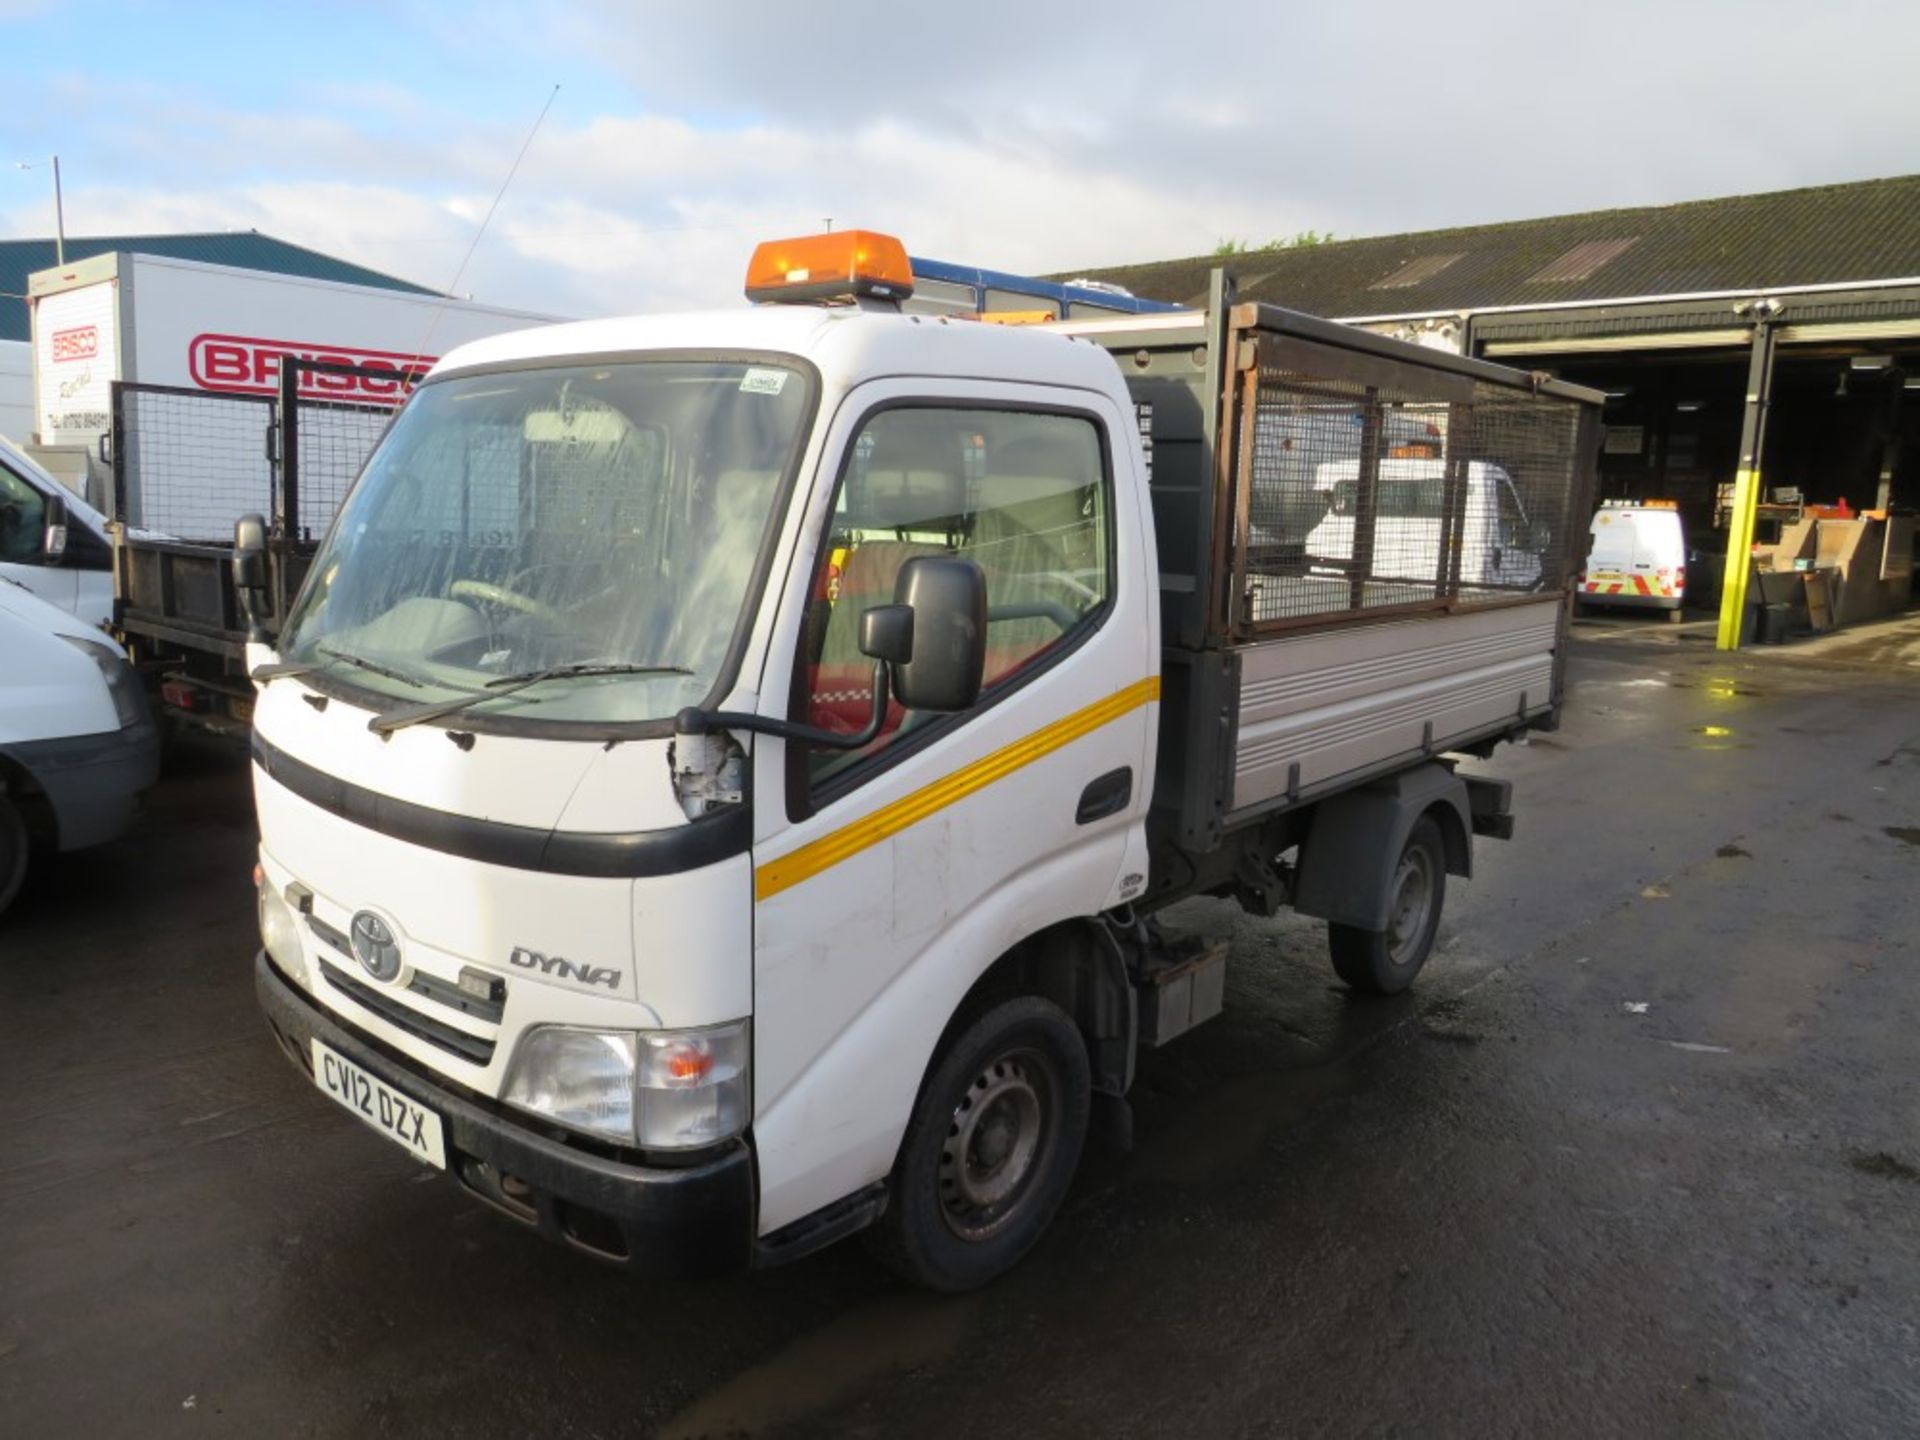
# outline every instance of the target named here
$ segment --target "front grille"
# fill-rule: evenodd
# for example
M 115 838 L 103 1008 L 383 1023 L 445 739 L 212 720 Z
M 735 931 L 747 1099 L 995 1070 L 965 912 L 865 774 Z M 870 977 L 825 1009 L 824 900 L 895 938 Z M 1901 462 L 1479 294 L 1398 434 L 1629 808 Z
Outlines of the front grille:
M 319 967 L 329 983 L 360 1005 L 404 1031 L 477 1065 L 487 1065 L 495 1052 L 495 1042 L 462 1031 L 433 1019 L 388 993 L 366 984 L 323 959 Z
M 416 970 L 409 979 L 407 991 L 482 1021 L 497 1025 L 503 1019 L 504 1001 L 493 1001 L 471 995 L 452 982 Z M 308 915 L 308 926 L 319 939 L 347 958 L 353 959 L 349 938 L 333 926 L 313 915 Z

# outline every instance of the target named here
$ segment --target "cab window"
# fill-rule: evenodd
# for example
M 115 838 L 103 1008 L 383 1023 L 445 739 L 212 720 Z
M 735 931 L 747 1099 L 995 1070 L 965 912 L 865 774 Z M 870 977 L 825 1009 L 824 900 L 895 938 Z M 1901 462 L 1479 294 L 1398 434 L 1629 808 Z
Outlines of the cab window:
M 46 501 L 41 492 L 7 467 L 0 465 L 0 562 L 38 563 L 43 556 Z
M 920 555 L 957 555 L 977 562 L 987 579 L 988 627 L 983 705 L 1097 622 L 1112 594 L 1111 523 L 1112 487 L 1097 426 L 1090 418 L 1042 412 L 928 407 L 887 409 L 871 417 L 855 440 L 840 482 L 811 585 L 797 679 L 806 723 L 841 733 L 860 732 L 872 712 L 872 662 L 858 650 L 859 617 L 869 606 L 891 604 L 901 566 Z M 879 737 L 863 752 L 811 749 L 806 758 L 808 784 L 816 788 L 941 717 L 907 712 L 891 704 Z

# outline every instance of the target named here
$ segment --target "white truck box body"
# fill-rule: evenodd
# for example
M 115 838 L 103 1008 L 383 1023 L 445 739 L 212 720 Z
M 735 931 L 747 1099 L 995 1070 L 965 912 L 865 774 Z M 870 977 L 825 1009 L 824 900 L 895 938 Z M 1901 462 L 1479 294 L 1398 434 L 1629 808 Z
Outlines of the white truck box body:
M 355 363 L 425 368 L 440 353 L 473 339 L 551 321 L 553 317 L 435 296 L 117 251 L 38 272 L 31 277 L 34 432 L 38 445 L 94 445 L 111 425 L 111 383 L 116 380 L 269 396 L 278 384 L 278 356 L 292 353 Z M 374 404 L 396 404 L 399 389 L 349 383 L 339 398 Z

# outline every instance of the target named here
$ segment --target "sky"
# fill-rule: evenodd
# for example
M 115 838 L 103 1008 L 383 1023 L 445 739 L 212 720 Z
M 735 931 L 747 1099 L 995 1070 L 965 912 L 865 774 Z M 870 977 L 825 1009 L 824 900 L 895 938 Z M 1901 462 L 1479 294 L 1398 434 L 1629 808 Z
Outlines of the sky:
M 913 254 L 1018 271 L 1099 273 L 1100 266 L 1205 253 L 1224 238 L 1258 242 L 1308 229 L 1370 235 L 1895 175 L 1920 170 L 1920 4 L 1913 0 L 1620 0 L 1572 6 L 1529 0 L 1215 0 L 1209 5 L 972 0 L 966 5 L 555 0 L 535 5 L 334 0 L 322 5 L 0 0 L 7 99 L 0 133 L 0 235 L 47 235 L 53 227 L 49 172 L 12 164 L 60 154 L 68 234 L 252 228 L 481 301 L 575 317 L 735 303 L 755 240 L 853 225 L 899 234 Z M 484 233 L 474 235 L 555 85 L 560 88 Z

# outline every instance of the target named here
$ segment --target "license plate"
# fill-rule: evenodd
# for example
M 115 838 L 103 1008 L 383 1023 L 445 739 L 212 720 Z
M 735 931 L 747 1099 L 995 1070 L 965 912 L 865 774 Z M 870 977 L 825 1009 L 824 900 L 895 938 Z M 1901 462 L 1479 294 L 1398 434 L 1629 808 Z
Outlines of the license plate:
M 1589 573 L 1587 577 L 1589 581 L 1600 583 L 1624 583 L 1629 577 L 1623 573 L 1612 571 L 1595 571 Z
M 361 1120 L 420 1159 L 441 1170 L 447 1168 L 441 1116 L 393 1088 L 314 1038 L 310 1042 L 314 1081 L 321 1090 Z

